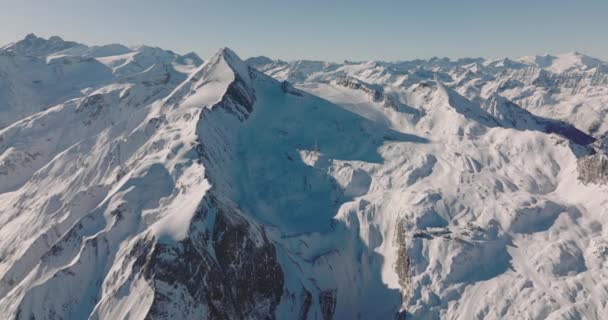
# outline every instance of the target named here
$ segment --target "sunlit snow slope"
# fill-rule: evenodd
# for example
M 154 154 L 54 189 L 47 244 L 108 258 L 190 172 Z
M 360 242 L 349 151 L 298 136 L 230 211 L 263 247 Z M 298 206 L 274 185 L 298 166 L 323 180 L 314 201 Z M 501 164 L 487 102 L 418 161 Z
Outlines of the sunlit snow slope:
M 223 48 L 203 63 L 195 54 L 180 55 L 157 48 L 114 45 L 91 47 L 54 37 L 44 39 L 32 35 L 0 49 L 0 319 L 518 319 L 603 319 L 608 310 L 608 220 L 606 211 L 608 167 L 604 141 L 608 126 L 608 66 L 603 62 L 577 53 L 496 60 L 473 59 L 396 62 L 329 63 L 309 61 L 283 62 L 260 57 L 242 61 L 231 49 Z

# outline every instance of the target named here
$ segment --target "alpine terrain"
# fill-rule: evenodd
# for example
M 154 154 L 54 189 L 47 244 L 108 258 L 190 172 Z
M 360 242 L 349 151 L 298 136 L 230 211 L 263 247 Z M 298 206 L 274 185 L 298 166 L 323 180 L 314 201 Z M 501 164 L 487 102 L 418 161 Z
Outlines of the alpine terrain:
M 243 60 L 226 47 L 204 61 L 193 53 L 182 55 L 155 47 L 89 46 L 55 37 L 45 39 L 32 35 L 0 48 L 0 319 L 606 319 L 608 305 L 608 63 L 577 53 L 498 59 L 438 59 L 391 62 L 357 62 L 285 61 L 259 57 Z

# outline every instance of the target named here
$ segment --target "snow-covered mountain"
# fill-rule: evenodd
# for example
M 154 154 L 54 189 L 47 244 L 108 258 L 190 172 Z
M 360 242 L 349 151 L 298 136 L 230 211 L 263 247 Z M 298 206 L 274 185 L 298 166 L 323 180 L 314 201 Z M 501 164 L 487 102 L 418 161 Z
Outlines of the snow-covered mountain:
M 495 60 L 477 59 L 435 59 L 400 62 L 288 62 L 261 57 L 244 60 L 225 47 L 204 62 L 194 54 L 180 55 L 159 48 L 112 45 L 92 47 L 52 37 L 46 40 L 31 35 L 0 50 L 0 316 L 7 319 L 474 319 L 602 319 L 608 311 L 608 203 L 606 142 L 608 99 L 608 64 L 577 53 Z
M 74 98 L 85 97 L 95 90 L 113 84 L 126 84 L 139 77 L 139 82 L 172 82 L 169 87 L 173 87 L 185 80 L 188 74 L 202 64 L 202 60 L 193 53 L 183 56 L 157 48 L 143 46 L 131 48 L 116 44 L 89 47 L 85 45 L 69 41 L 65 41 L 56 36 L 46 39 L 30 34 L 20 41 L 4 46 L 0 51 L 0 130 L 23 118 Z

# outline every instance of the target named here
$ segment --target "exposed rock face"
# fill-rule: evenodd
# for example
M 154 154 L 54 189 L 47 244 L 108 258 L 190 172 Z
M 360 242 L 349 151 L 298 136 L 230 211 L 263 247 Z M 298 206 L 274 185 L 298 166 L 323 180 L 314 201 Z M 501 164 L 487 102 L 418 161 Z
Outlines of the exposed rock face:
M 262 230 L 248 222 L 233 208 L 227 207 L 210 194 L 203 203 L 193 219 L 193 227 L 188 238 L 176 244 L 157 244 L 144 263 L 144 276 L 153 283 L 155 294 L 147 319 L 183 318 L 236 319 L 249 319 L 272 318 L 283 291 L 283 273 L 277 259 L 274 246 L 269 242 Z M 203 225 L 214 226 L 210 230 L 198 228 Z M 174 313 L 178 311 L 200 311 L 189 313 Z
M 240 75 L 237 74 L 234 81 L 228 87 L 223 99 L 219 102 L 218 106 L 231 113 L 235 114 L 241 121 L 246 119 L 253 110 L 253 105 L 255 102 L 255 96 L 251 88 L 246 85 Z
M 381 87 L 374 88 L 374 86 L 365 83 L 352 77 L 347 76 L 343 76 L 335 80 L 336 85 L 347 87 L 352 89 L 361 90 L 366 93 L 370 97 L 372 101 L 382 103 L 383 107 L 390 108 L 397 110 L 396 104 L 392 101 L 390 97 L 384 94 Z
M 608 183 L 608 155 L 601 153 L 596 153 L 596 154 L 584 157 L 579 158 L 577 163 L 578 173 L 578 179 L 584 184 L 590 184 L 590 183 L 602 185 Z
M 312 294 L 308 291 L 304 289 L 302 293 L 302 297 L 301 298 L 303 302 L 301 308 L 299 312 L 299 320 L 304 320 L 308 319 L 308 316 L 312 302 Z
M 396 225 L 395 230 L 396 237 L 395 242 L 397 249 L 397 257 L 394 266 L 393 266 L 397 275 L 399 280 L 399 284 L 402 289 L 403 301 L 406 302 L 409 297 L 409 292 L 411 283 L 410 268 L 410 259 L 407 250 L 407 245 L 406 230 L 404 225 L 402 221 Z
M 333 316 L 335 311 L 337 300 L 337 296 L 335 291 L 322 291 L 319 295 L 319 301 L 321 308 L 323 320 L 329 320 L 333 319 Z

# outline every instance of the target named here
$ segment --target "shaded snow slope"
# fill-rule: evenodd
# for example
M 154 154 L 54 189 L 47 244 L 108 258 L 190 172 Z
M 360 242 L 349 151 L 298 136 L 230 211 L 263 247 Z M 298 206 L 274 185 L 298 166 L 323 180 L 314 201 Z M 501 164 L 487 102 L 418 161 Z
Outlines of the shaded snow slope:
M 605 99 L 602 67 L 574 69 L 567 74 L 549 74 L 530 66 L 508 61 L 490 65 L 478 60 L 436 60 L 407 63 L 348 63 L 330 66 L 302 75 L 302 63 L 269 62 L 257 59 L 257 67 L 276 78 L 293 81 L 295 87 L 327 99 L 370 120 L 396 131 L 417 133 L 432 142 L 413 146 L 388 144 L 379 149 L 384 161 L 379 165 L 348 163 L 351 172 L 366 172 L 371 178 L 369 191 L 341 207 L 338 214 L 364 242 L 384 259 L 381 264 L 382 280 L 390 288 L 399 288 L 403 296 L 402 310 L 416 318 L 486 319 L 491 318 L 540 318 L 555 317 L 600 319 L 604 308 L 606 282 L 591 280 L 604 277 L 602 269 L 606 256 L 602 253 L 604 214 L 605 188 L 594 185 L 583 186 L 578 180 L 579 158 L 593 152 L 589 144 L 602 137 L 601 130 L 581 130 L 575 126 L 594 119 L 590 115 L 597 102 Z M 550 85 L 554 105 L 564 105 L 575 99 L 589 99 L 578 108 L 585 116 L 572 118 L 558 116 L 559 107 L 532 106 L 524 99 L 509 100 L 516 91 L 546 91 Z M 547 75 L 552 82 L 540 82 L 534 78 L 505 89 L 493 83 L 522 74 Z M 538 248 L 533 259 L 528 248 Z

